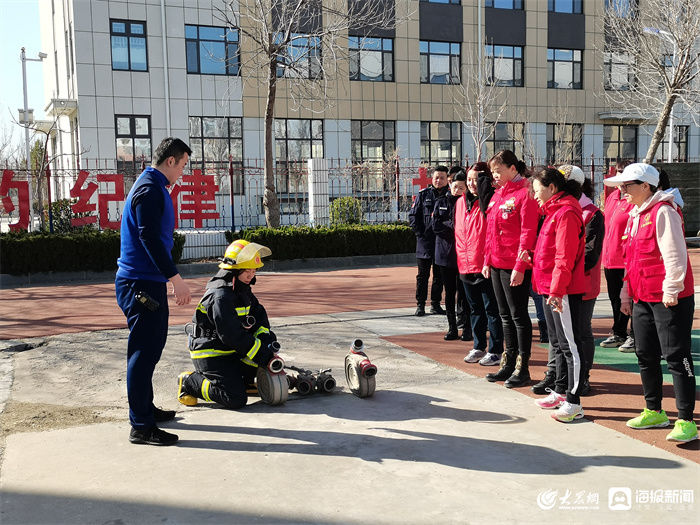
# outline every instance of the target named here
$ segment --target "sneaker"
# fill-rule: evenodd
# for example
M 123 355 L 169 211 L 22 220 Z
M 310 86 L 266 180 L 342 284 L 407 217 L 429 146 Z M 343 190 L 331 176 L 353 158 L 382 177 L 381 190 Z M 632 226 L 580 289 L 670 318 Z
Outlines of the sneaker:
M 193 372 L 182 372 L 178 377 L 178 401 L 182 404 L 188 406 L 196 406 L 198 402 L 197 398 L 187 393 L 184 388 L 184 383 L 186 380 Z
M 556 420 L 561 422 L 568 423 L 584 417 L 584 413 L 581 404 L 574 404 L 564 400 L 560 407 L 555 412 L 551 414 L 551 417 Z
M 670 423 L 665 411 L 655 411 L 645 408 L 639 416 L 627 421 L 626 425 L 631 428 L 636 429 L 661 428 L 669 425 Z
M 627 353 L 634 353 L 635 351 L 635 340 L 632 336 L 628 336 L 625 341 L 618 349 L 620 352 Z
M 548 396 L 542 399 L 535 400 L 536 405 L 543 409 L 556 409 L 560 407 L 566 400 L 565 396 L 561 395 L 550 389 L 546 389 L 550 392 Z
M 130 432 L 129 441 L 134 444 L 144 444 L 162 446 L 167 446 L 175 444 L 178 440 L 178 436 L 164 431 L 156 427 L 146 430 L 139 430 L 132 427 Z
M 426 315 L 424 305 L 418 305 L 414 314 L 414 316 L 421 317 Z
M 153 413 L 155 422 L 164 422 L 169 421 L 174 419 L 177 411 L 171 410 L 163 410 L 159 408 L 154 406 L 153 409 Z
M 442 308 L 440 304 L 432 304 L 430 308 L 429 313 L 435 315 L 446 315 L 446 311 Z
M 501 356 L 502 355 L 490 353 L 486 353 L 483 358 L 479 360 L 479 364 L 483 366 L 494 366 L 500 364 Z
M 685 442 L 694 441 L 692 440 L 698 439 L 698 435 L 696 423 L 694 421 L 690 421 L 678 419 L 675 423 L 673 430 L 666 436 L 666 440 L 670 441 Z
M 625 342 L 625 338 L 623 338 L 613 334 L 601 342 L 600 346 L 604 348 L 615 348 L 621 346 Z
M 479 362 L 480 359 L 486 355 L 486 351 L 477 349 L 472 349 L 469 353 L 464 359 L 465 362 L 470 363 L 474 363 Z

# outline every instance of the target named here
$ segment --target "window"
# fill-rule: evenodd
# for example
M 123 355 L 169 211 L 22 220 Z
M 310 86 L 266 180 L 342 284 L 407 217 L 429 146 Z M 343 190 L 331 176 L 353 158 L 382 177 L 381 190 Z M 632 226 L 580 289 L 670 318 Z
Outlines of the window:
M 152 156 L 151 145 L 151 135 L 150 116 L 146 115 L 115 115 L 117 166 L 118 171 L 128 174 L 134 174 L 140 171 L 142 163 L 150 164 Z
M 324 157 L 323 136 L 323 120 L 317 119 L 275 119 L 275 143 L 277 166 L 276 188 L 281 192 L 305 192 L 307 187 L 306 174 L 306 161 L 310 158 L 320 158 Z
M 620 53 L 604 52 L 604 88 L 607 90 L 629 90 L 634 82 L 634 73 L 633 69 L 634 63 L 634 58 L 629 55 Z
M 351 120 L 351 129 L 352 157 L 353 164 L 368 161 L 380 162 L 392 156 L 394 152 L 395 140 L 395 122 L 393 121 Z
M 187 72 L 194 74 L 229 75 L 238 75 L 240 71 L 239 32 L 236 28 L 205 26 L 185 25 L 185 36 Z
M 110 19 L 111 41 L 112 70 L 148 71 L 146 28 L 146 22 L 141 22 L 125 20 L 120 20 Z
M 637 125 L 604 125 L 603 132 L 603 148 L 606 164 L 617 162 L 619 160 L 636 160 L 637 144 Z
M 233 193 L 238 194 L 243 194 L 242 173 L 243 150 L 242 127 L 242 117 L 191 117 L 189 119 L 189 145 L 192 150 L 190 164 L 192 168 L 201 169 L 207 174 L 215 174 L 217 183 L 221 188 L 228 187 L 230 179 L 228 175 L 229 160 L 231 160 L 234 168 Z
M 548 12 L 567 13 L 582 13 L 582 0 L 548 0 Z
M 547 154 L 546 161 L 551 164 L 572 163 L 580 166 L 582 163 L 582 137 L 583 133 L 581 124 L 559 124 L 547 123 L 546 144 Z
M 623 18 L 632 18 L 638 8 L 638 0 L 605 0 L 605 11 L 612 11 L 615 16 Z
M 277 77 L 318 79 L 322 78 L 321 55 L 321 46 L 320 37 L 311 36 L 299 34 L 293 34 L 290 42 L 289 42 L 279 58 L 277 70 Z M 279 33 L 277 37 L 282 37 Z
M 433 166 L 439 164 L 443 164 L 447 165 L 456 164 L 461 162 L 461 125 L 457 122 L 421 122 L 421 160 Z
M 565 89 L 582 89 L 582 50 L 554 49 L 547 49 L 548 73 L 548 88 Z
M 442 84 L 460 84 L 461 52 L 461 45 L 458 43 L 427 41 L 420 41 L 420 65 L 421 83 Z
M 513 151 L 520 159 L 523 153 L 524 123 L 496 123 L 493 128 L 493 132 L 486 142 L 486 158 L 491 158 L 497 152 L 505 149 Z
M 485 45 L 485 55 L 488 62 L 489 74 L 488 83 L 502 86 L 523 87 L 523 46 L 517 46 Z
M 689 126 L 685 125 L 674 126 L 673 150 L 672 152 L 673 162 L 688 162 L 688 138 Z M 668 158 L 668 126 L 663 141 L 659 146 L 656 153 L 656 162 L 666 162 Z
M 523 9 L 523 0 L 485 0 L 485 7 L 497 8 L 504 9 L 519 10 Z
M 421 0 L 419 1 L 429 3 L 450 4 L 455 4 L 459 5 L 461 2 L 461 0 Z
M 349 36 L 350 64 L 350 80 L 373 81 L 382 81 L 391 82 L 394 80 L 393 75 L 393 40 L 389 38 L 366 38 L 355 36 Z

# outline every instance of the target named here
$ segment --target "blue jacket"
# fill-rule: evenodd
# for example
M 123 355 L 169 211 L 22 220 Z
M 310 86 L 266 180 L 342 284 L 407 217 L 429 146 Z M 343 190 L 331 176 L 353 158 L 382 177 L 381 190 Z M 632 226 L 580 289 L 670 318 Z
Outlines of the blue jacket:
M 457 261 L 455 238 L 454 219 L 454 212 L 457 201 L 459 197 L 455 197 L 448 192 L 436 199 L 433 213 L 432 226 L 435 236 L 435 242 L 434 261 L 436 265 L 445 267 L 458 268 Z
M 436 199 L 440 195 L 444 194 L 443 190 L 438 190 L 431 185 L 426 188 L 422 189 L 414 201 L 409 214 L 409 223 L 416 237 L 416 257 L 423 259 L 433 259 L 435 247 L 435 235 L 432 228 L 432 215 Z
M 161 282 L 165 282 L 178 273 L 171 255 L 175 217 L 171 198 L 166 188 L 169 182 L 163 173 L 152 167 L 147 167 L 138 178 L 128 195 L 123 212 L 121 224 L 121 253 L 117 262 L 118 266 L 117 276 L 129 279 L 140 279 Z

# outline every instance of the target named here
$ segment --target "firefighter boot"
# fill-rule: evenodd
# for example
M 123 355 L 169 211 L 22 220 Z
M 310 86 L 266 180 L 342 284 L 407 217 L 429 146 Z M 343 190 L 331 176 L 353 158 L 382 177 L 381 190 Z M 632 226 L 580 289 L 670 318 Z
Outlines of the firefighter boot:
M 444 340 L 455 340 L 459 339 L 459 334 L 457 326 L 456 315 L 453 313 L 447 313 L 448 325 L 448 332 L 444 335 Z
M 196 406 L 198 402 L 196 397 L 188 393 L 186 387 L 185 383 L 189 377 L 193 372 L 182 372 L 178 377 L 178 401 L 182 404 L 188 406 Z
M 528 384 L 530 380 L 529 367 L 529 360 L 530 356 L 525 356 L 521 354 L 517 358 L 513 374 L 505 381 L 504 386 L 510 388 L 519 387 Z
M 506 350 L 503 353 L 501 357 L 500 367 L 498 371 L 494 373 L 490 373 L 485 376 L 488 382 L 506 381 L 513 373 L 515 366 L 516 356 L 514 352 Z

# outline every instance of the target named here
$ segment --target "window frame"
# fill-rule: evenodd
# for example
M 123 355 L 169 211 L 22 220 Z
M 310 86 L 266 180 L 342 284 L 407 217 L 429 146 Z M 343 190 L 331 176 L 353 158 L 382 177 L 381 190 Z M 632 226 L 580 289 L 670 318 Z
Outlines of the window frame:
M 634 124 L 603 124 L 603 153 L 607 166 L 612 162 L 616 162 L 620 160 L 630 160 L 635 162 L 637 158 L 637 154 L 639 143 L 639 126 Z M 634 155 L 631 157 L 622 156 L 621 146 L 633 142 L 621 140 L 624 128 L 634 129 Z M 617 140 L 606 140 L 606 130 L 612 128 L 617 128 Z M 608 145 L 610 144 L 617 144 L 617 156 L 613 158 L 607 155 Z
M 520 83 L 508 83 L 510 81 L 496 80 L 496 85 L 506 87 L 524 87 L 524 46 L 515 46 L 495 44 L 486 44 L 484 47 L 484 56 L 486 60 L 490 61 L 490 74 L 487 83 L 493 85 L 496 69 L 496 59 L 501 60 L 512 60 L 511 67 L 514 80 L 515 79 L 516 65 L 516 61 L 520 62 L 519 74 L 520 76 Z M 507 57 L 502 54 L 495 56 L 496 47 L 503 48 L 510 48 L 512 56 Z M 519 51 L 520 57 L 516 56 L 516 50 Z
M 494 4 L 503 0 L 485 0 L 484 7 L 489 8 L 503 9 L 514 10 L 524 10 L 524 0 L 510 0 L 512 7 L 495 6 Z
M 636 81 L 636 78 L 634 74 L 634 57 L 626 57 L 630 62 L 624 62 L 620 59 L 625 53 L 616 53 L 612 51 L 604 51 L 603 56 L 603 86 L 605 91 L 629 91 L 634 85 Z M 627 83 L 618 87 L 612 86 L 613 68 L 615 66 L 625 66 L 627 70 Z M 617 61 L 613 59 L 617 57 Z
M 368 162 L 377 163 L 387 161 L 393 152 L 387 152 L 388 145 L 392 144 L 394 149 L 396 146 L 396 121 L 392 120 L 358 119 L 351 119 L 351 156 L 353 164 Z M 382 152 L 382 157 L 365 157 L 363 153 L 364 149 L 365 143 L 370 141 L 377 142 L 381 142 Z M 377 123 L 381 124 L 382 130 L 382 139 L 372 139 L 364 137 L 365 126 L 371 123 Z M 393 126 L 391 137 L 387 137 L 387 123 Z M 355 126 L 359 126 L 360 136 L 358 137 L 352 133 Z M 356 147 L 359 143 L 360 157 L 356 156 Z
M 452 165 L 461 163 L 463 150 L 462 137 L 463 132 L 461 122 L 453 121 L 420 121 L 420 139 L 421 161 L 426 162 L 432 167 L 438 164 L 447 164 Z M 450 146 L 450 156 L 448 159 L 442 158 L 433 158 L 431 154 L 433 143 L 444 142 L 444 139 L 431 137 L 432 124 L 443 125 L 449 124 L 450 128 L 450 136 L 449 140 Z M 455 157 L 452 156 L 452 149 L 456 143 L 458 150 Z M 427 137 L 424 141 L 423 127 L 427 125 Z M 423 154 L 427 143 L 427 156 Z M 454 124 L 457 126 L 456 137 L 455 136 Z
M 185 24 L 185 67 L 187 74 L 213 75 L 226 76 L 240 76 L 241 61 L 240 58 L 240 30 L 236 27 Z M 224 47 L 224 55 L 222 62 L 224 66 L 225 72 L 202 72 L 201 47 L 202 43 L 221 43 Z M 200 28 L 223 30 L 223 39 L 200 38 Z M 189 60 L 190 54 L 187 46 L 191 43 L 195 43 L 196 61 L 196 71 L 191 71 Z M 196 28 L 196 38 L 188 37 L 187 34 L 188 28 Z M 236 50 L 231 57 L 229 54 L 230 46 L 235 45 Z M 229 34 L 235 33 L 236 37 L 235 40 L 229 40 Z
M 679 124 L 681 125 L 674 125 L 674 138 L 673 142 L 674 148 L 673 162 L 688 162 L 688 151 L 689 125 Z M 664 138 L 657 149 L 655 162 L 667 162 L 667 154 L 666 150 L 668 146 L 668 127 L 667 125 Z M 683 152 L 683 156 L 680 155 L 681 147 Z
M 548 0 L 548 12 L 553 13 L 578 14 L 583 14 L 583 0 Z M 571 10 L 567 10 L 557 9 L 557 6 L 565 3 L 571 5 Z
M 140 169 L 140 165 L 137 169 L 137 163 L 144 162 L 147 166 L 151 164 L 153 152 L 151 115 L 131 114 L 114 114 L 115 143 L 116 149 L 115 154 L 117 170 L 121 172 L 126 171 L 126 167 L 130 163 L 134 174 Z M 118 143 L 119 139 L 123 139 L 127 138 L 131 140 L 131 145 L 132 161 L 124 160 L 119 160 L 118 155 L 119 148 Z M 136 157 L 135 144 L 135 139 L 145 139 L 146 137 L 149 141 L 150 156 L 140 159 Z M 143 119 L 147 119 L 148 125 L 148 134 L 136 134 L 136 119 Z M 124 119 L 129 118 L 129 134 L 119 133 L 119 119 Z
M 420 84 L 451 85 L 456 85 L 461 84 L 461 75 L 462 59 L 461 50 L 462 46 L 460 42 L 425 40 L 419 40 Z M 447 57 L 449 69 L 447 74 L 449 82 L 431 82 L 431 70 L 430 66 L 432 57 Z M 441 45 L 447 45 L 449 49 L 449 53 L 435 52 L 431 52 L 431 45 Z M 458 60 L 457 81 L 454 81 L 453 60 L 456 56 Z M 427 81 L 423 80 L 424 76 L 423 65 L 423 57 L 427 57 L 425 61 L 426 67 L 425 75 Z M 453 54 L 453 46 L 459 46 L 459 50 L 458 54 Z M 424 44 L 428 49 L 424 51 Z
M 487 124 L 492 126 L 492 131 L 490 135 L 485 141 L 486 157 L 490 158 L 499 151 L 504 149 L 508 149 L 514 152 L 518 158 L 523 158 L 523 147 L 525 130 L 525 126 L 523 122 L 497 122 Z M 496 134 L 498 126 L 509 126 L 509 139 L 496 139 Z M 517 136 L 517 131 L 515 126 L 520 126 L 520 140 Z M 508 143 L 506 148 L 506 143 Z
M 556 150 L 558 145 L 563 143 L 571 145 L 572 151 L 574 151 L 572 158 L 563 160 L 565 162 L 572 163 L 581 167 L 583 159 L 583 123 L 552 123 L 550 122 L 546 124 L 546 161 L 550 163 L 558 162 L 562 160 L 558 158 Z M 561 126 L 572 127 L 569 135 L 573 138 L 570 140 L 559 140 L 556 135 Z M 573 135 L 578 132 L 578 139 Z M 552 138 L 550 141 L 550 129 L 552 130 L 551 134 Z
M 354 77 L 350 69 L 349 76 L 350 81 L 385 82 L 394 82 L 394 39 L 381 37 L 365 37 L 357 35 L 349 35 L 348 40 L 349 60 L 352 65 L 355 52 L 357 55 L 357 72 Z M 361 78 L 362 72 L 362 51 L 377 53 L 381 54 L 381 66 L 382 72 L 381 79 Z M 370 40 L 379 40 L 380 49 L 368 49 L 363 46 L 364 42 Z M 386 64 L 387 54 L 390 58 L 391 69 L 390 74 L 391 78 L 386 78 Z M 392 47 L 388 50 L 383 48 L 387 40 Z M 357 39 L 357 45 L 353 46 L 354 39 Z
M 147 27 L 147 22 L 144 20 L 136 20 L 113 18 L 109 18 L 110 42 L 110 51 L 111 67 L 113 71 L 147 72 L 149 71 Z M 113 37 L 125 37 L 127 40 L 127 54 L 128 68 L 121 68 L 115 67 L 114 54 L 114 44 Z M 145 69 L 133 69 L 131 57 L 132 53 L 131 48 L 131 38 L 136 38 L 143 39 L 144 43 L 145 61 Z M 142 24 L 143 28 L 143 34 L 131 33 L 131 24 Z M 113 24 L 122 22 L 125 26 L 125 32 L 115 32 Z
M 278 56 L 276 71 L 277 78 L 289 78 L 293 79 L 297 78 L 313 80 L 317 80 L 323 78 L 323 65 L 322 41 L 321 36 L 303 33 L 293 33 L 290 42 L 285 46 L 284 53 Z M 300 56 L 300 57 L 293 62 L 298 65 L 301 60 L 305 57 L 306 63 L 306 75 L 299 74 L 296 67 L 292 68 L 287 68 L 284 60 L 288 55 L 290 48 L 295 49 L 305 49 Z M 315 75 L 312 70 L 312 58 L 317 60 L 318 71 Z M 295 45 L 303 40 L 307 41 L 305 46 Z M 308 43 L 311 40 L 316 40 L 315 44 Z M 277 37 L 281 37 L 281 33 L 277 33 Z M 287 71 L 292 72 L 287 75 Z
M 302 193 L 308 191 L 306 177 L 301 178 L 302 184 L 297 186 L 298 192 L 290 192 L 290 167 L 298 166 L 299 171 L 305 171 L 307 158 L 314 158 L 313 151 L 319 145 L 313 143 L 320 140 L 321 154 L 322 158 L 325 153 L 325 123 L 323 119 L 300 119 L 274 118 L 274 130 L 275 164 L 276 168 L 275 179 L 275 185 L 279 193 Z M 310 156 L 305 159 L 289 159 L 289 149 L 290 142 L 302 142 L 308 140 Z M 301 138 L 289 137 L 289 121 L 300 122 L 309 122 L 309 138 Z M 320 138 L 314 136 L 314 122 L 320 123 Z M 280 147 L 280 142 L 284 143 L 285 158 L 281 160 L 278 154 Z M 278 136 L 278 124 L 284 122 L 284 137 Z
M 548 70 L 547 85 L 547 89 L 562 89 L 579 90 L 583 89 L 583 50 L 575 49 L 547 48 L 547 72 Z M 562 87 L 555 85 L 555 79 L 556 67 L 558 63 L 568 64 L 572 64 L 571 69 L 571 87 Z M 557 59 L 557 52 L 571 52 L 572 60 L 561 59 Z M 578 65 L 579 81 L 577 86 L 574 81 L 576 74 L 576 66 Z M 580 58 L 577 62 L 576 55 L 578 53 Z

